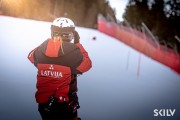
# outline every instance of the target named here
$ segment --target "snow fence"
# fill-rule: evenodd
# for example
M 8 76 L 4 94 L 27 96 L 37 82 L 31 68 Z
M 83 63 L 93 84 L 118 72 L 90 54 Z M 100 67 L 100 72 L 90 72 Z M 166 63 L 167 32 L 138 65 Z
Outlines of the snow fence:
M 180 54 L 179 54 L 173 50 L 165 46 L 161 45 L 157 42 L 143 33 L 131 28 L 123 26 L 117 25 L 116 23 L 112 22 L 110 22 L 101 17 L 98 17 L 98 29 L 99 31 L 111 36 L 121 41 L 129 46 L 130 46 L 138 51 L 155 60 L 167 66 L 179 74 L 180 74 Z

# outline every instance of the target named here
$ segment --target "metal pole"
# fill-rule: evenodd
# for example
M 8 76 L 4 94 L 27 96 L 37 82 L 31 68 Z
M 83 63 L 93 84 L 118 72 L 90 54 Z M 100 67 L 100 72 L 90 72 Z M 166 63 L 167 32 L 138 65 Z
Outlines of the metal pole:
M 130 29 L 133 34 L 134 34 L 134 33 L 130 25 L 126 19 L 124 19 L 125 23 Z
M 175 39 L 179 42 L 180 42 L 180 38 L 176 35 L 175 34 Z
M 143 22 L 141 23 L 142 25 L 146 30 L 153 39 L 155 42 L 158 48 L 159 50 L 160 48 L 159 42 L 158 44 L 156 37 L 155 39 L 155 37 L 145 24 Z
M 176 35 L 175 34 L 175 38 L 180 44 L 180 38 Z M 178 49 L 176 45 L 176 54 L 178 57 L 179 55 L 178 50 L 177 49 Z M 178 63 L 180 63 L 180 56 L 179 59 Z
M 127 64 L 126 67 L 128 71 L 129 65 L 129 61 L 130 53 L 130 49 L 128 52 L 127 60 Z
M 139 53 L 139 54 L 138 67 L 137 71 L 137 75 L 138 79 L 140 75 L 140 71 L 141 65 L 140 67 L 141 63 L 141 53 Z

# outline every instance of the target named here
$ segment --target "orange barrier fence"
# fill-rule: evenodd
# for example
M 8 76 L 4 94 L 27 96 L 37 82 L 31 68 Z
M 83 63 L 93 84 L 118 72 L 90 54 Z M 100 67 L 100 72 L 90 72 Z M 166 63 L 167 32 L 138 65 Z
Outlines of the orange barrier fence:
M 153 39 L 142 33 L 134 29 L 123 26 L 120 26 L 115 23 L 106 21 L 107 20 L 102 19 L 98 19 L 98 29 L 99 31 L 109 35 L 116 38 L 121 41 L 135 49 L 153 59 L 169 67 L 173 70 L 180 74 L 180 54 L 177 53 L 171 49 L 161 45 L 153 40 Z

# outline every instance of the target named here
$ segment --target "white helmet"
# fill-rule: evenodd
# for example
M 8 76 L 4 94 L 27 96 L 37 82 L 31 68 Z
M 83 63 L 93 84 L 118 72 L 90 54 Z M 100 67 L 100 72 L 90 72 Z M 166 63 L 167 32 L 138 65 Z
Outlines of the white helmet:
M 74 37 L 74 35 L 73 34 L 75 30 L 75 26 L 73 21 L 72 20 L 68 18 L 61 17 L 56 19 L 52 22 L 51 29 L 51 35 L 52 37 L 56 36 L 60 36 L 62 37 L 64 41 L 71 41 Z
M 71 27 L 75 27 L 74 23 L 71 19 L 62 17 L 55 19 L 52 24 L 54 26 L 56 26 L 60 28 Z

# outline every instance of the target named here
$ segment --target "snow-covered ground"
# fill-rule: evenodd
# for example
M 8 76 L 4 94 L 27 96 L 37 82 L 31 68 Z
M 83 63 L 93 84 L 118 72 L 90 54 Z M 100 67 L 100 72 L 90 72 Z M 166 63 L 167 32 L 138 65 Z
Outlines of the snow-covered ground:
M 163 120 L 180 120 L 180 75 L 171 70 L 167 67 L 139 53 L 133 49 L 120 42 L 119 41 L 96 30 L 81 27 L 77 27 L 77 31 L 79 32 L 81 39 L 80 41 L 88 52 L 91 59 L 92 59 L 93 65 L 92 69 L 78 78 L 79 84 L 78 82 L 79 91 L 78 93 L 81 107 L 79 110 L 79 116 L 84 120 Z M 41 119 L 37 109 L 37 105 L 35 101 L 34 94 L 36 90 L 36 75 L 37 71 L 35 67 L 28 61 L 27 56 L 30 51 L 45 40 L 50 37 L 50 27 L 51 23 L 46 22 L 22 19 L 0 16 L 0 65 L 1 69 L 0 74 L 0 120 L 39 120 Z M 176 109 L 174 117 L 154 117 L 154 109 Z M 92 39 L 96 36 L 96 40 Z

